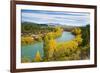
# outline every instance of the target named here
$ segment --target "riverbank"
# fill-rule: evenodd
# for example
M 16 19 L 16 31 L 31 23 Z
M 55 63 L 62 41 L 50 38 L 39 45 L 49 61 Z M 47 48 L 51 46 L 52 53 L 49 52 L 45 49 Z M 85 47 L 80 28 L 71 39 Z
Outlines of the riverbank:
M 39 57 L 38 61 L 41 62 L 48 61 L 46 62 L 51 61 L 63 61 L 67 60 L 65 61 L 70 60 L 80 60 L 84 58 L 85 59 L 87 59 L 87 55 L 85 53 L 86 52 L 88 52 L 82 48 L 86 48 L 86 49 L 90 47 L 87 45 L 82 46 L 83 41 L 82 34 L 82 30 L 80 28 L 76 28 L 74 29 L 70 32 L 67 31 L 63 31 L 61 36 L 57 38 L 54 38 L 54 33 L 48 33 L 48 35 L 46 35 L 44 39 L 40 43 L 36 43 L 35 45 L 33 44 L 32 46 L 28 46 L 28 48 L 26 45 L 25 48 L 24 48 L 22 48 L 22 57 L 24 57 L 31 56 L 30 60 L 32 60 L 29 62 L 38 62 L 36 61 L 37 57 L 37 53 Z M 83 54 L 85 54 L 84 56 L 86 57 L 83 57 L 82 54 Z M 73 37 L 71 39 L 71 36 L 75 36 Z M 24 49 L 27 47 L 27 52 L 26 49 Z M 67 34 L 65 33 L 67 32 Z M 84 53 L 82 53 L 83 51 Z M 28 56 L 25 56 L 26 55 Z
M 43 41 L 45 36 L 51 36 L 49 35 L 53 36 L 51 37 L 55 39 L 61 36 L 63 31 L 64 30 L 60 27 L 53 27 L 51 31 L 48 32 L 46 32 L 52 28 L 47 28 L 49 29 L 46 28 L 45 32 L 40 32 L 43 30 L 39 30 L 41 31 L 36 34 L 34 33 L 27 33 L 29 34 L 25 33 L 22 35 L 21 36 L 21 44 L 23 45 L 34 44 L 32 43 Z
M 44 56 L 43 43 L 43 41 L 40 42 L 38 42 L 34 44 L 27 45 L 23 45 L 21 49 L 22 49 L 22 58 L 25 59 L 25 57 L 31 60 L 29 61 L 32 61 L 34 59 L 37 52 L 38 50 L 42 59 Z M 71 32 L 64 31 L 66 32 L 64 32 L 63 30 L 62 36 L 55 39 L 57 43 L 71 40 L 72 38 L 73 40 L 75 36 L 71 34 Z
M 73 31 L 73 34 L 75 34 L 75 38 L 71 39 L 72 40 L 61 42 L 57 42 L 55 46 L 53 46 L 57 48 L 50 47 L 48 44 L 49 47 L 47 49 L 49 48 L 48 53 L 49 51 L 47 58 L 46 57 L 47 61 L 62 61 L 67 60 L 65 61 L 70 60 L 80 60 L 81 58 L 80 54 L 81 52 L 80 45 L 82 42 L 81 34 L 81 30 L 80 29 L 76 29 L 76 27 Z

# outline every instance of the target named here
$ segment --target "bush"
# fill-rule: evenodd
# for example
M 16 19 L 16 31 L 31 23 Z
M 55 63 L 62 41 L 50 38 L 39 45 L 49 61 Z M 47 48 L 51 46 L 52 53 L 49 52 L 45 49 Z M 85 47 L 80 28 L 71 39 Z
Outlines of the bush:
M 21 36 L 21 43 L 22 45 L 31 44 L 35 41 L 34 40 L 31 36 Z

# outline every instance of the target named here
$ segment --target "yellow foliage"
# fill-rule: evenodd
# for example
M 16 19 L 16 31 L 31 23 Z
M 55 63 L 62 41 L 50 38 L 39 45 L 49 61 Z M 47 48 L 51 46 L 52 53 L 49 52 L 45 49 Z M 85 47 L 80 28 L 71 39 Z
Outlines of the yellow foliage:
M 60 57 L 63 57 L 63 56 L 69 57 L 68 59 L 76 59 L 76 58 L 79 59 L 79 54 L 77 55 L 75 52 L 77 52 L 79 49 L 78 48 L 80 44 L 82 43 L 82 37 L 81 37 L 81 33 L 80 32 L 82 31 L 80 29 L 75 29 L 75 34 L 77 32 L 77 33 L 74 39 L 71 40 L 66 42 L 57 43 L 56 54 L 55 54 L 55 57 L 59 57 L 60 56 Z M 74 54 L 75 56 L 72 55 Z M 74 57 L 76 57 L 74 58 Z M 67 55 L 67 56 L 66 55 Z
M 56 47 L 56 41 L 52 39 L 50 40 L 48 46 L 49 44 L 50 49 L 55 49 Z
M 42 60 L 40 55 L 39 50 L 36 54 L 34 61 L 36 62 L 40 62 Z
M 56 42 L 54 39 L 50 39 L 52 40 L 49 40 L 48 47 L 48 58 L 52 58 L 53 56 L 54 51 L 56 48 L 57 43 Z
M 49 59 L 52 60 L 52 58 L 55 58 L 53 57 L 57 58 L 58 57 L 59 59 L 59 55 L 61 57 L 62 56 L 66 58 L 67 57 L 68 58 L 69 57 L 71 60 L 73 56 L 74 57 L 78 58 L 79 55 L 76 56 L 75 51 L 76 53 L 78 49 L 79 51 L 78 46 L 82 43 L 81 30 L 82 29 L 76 28 L 72 31 L 75 35 L 76 35 L 74 39 L 70 40 L 71 41 L 57 43 L 54 39 L 59 36 L 60 36 L 63 30 L 57 27 L 55 31 L 56 32 L 51 32 L 47 33 L 46 37 L 45 35 L 45 38 L 44 42 L 46 39 L 47 43 L 46 41 L 46 46 L 45 46 L 47 50 L 46 53 L 47 51 L 47 57 L 49 61 Z M 72 57 L 72 54 L 75 54 L 75 56 L 73 55 Z M 67 55 L 68 55 L 70 56 L 66 56 Z
M 33 43 L 34 39 L 30 36 L 22 36 L 21 38 L 21 42 L 23 45 L 28 44 L 29 44 Z
M 72 31 L 73 33 L 77 35 L 80 34 L 81 34 L 81 29 L 79 28 L 74 28 Z
M 53 33 L 55 33 L 55 37 L 59 37 L 62 33 L 63 29 L 59 27 L 56 27 L 55 30 L 57 30 Z
M 83 43 L 82 42 L 82 40 L 81 35 L 76 35 L 75 39 L 74 40 L 79 44 Z

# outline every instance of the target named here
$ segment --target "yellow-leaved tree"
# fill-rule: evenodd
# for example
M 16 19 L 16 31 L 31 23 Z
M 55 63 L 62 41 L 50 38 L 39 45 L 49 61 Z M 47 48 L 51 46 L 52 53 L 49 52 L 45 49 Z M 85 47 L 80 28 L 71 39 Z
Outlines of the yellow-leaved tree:
M 55 49 L 56 51 L 56 46 L 57 44 L 55 40 L 54 39 L 50 39 L 52 40 L 49 40 L 48 47 L 49 45 L 48 52 L 48 59 L 52 59 Z
M 75 28 L 72 30 L 72 34 L 73 33 L 76 35 L 81 34 L 81 29 L 79 28 Z
M 51 32 L 47 34 L 44 38 L 44 59 L 47 60 L 52 60 L 54 52 L 55 48 L 56 50 L 56 44 L 57 46 L 56 39 L 55 41 L 52 34 L 54 33 Z
M 40 62 L 42 60 L 40 54 L 38 50 L 37 52 L 34 59 L 35 62 Z

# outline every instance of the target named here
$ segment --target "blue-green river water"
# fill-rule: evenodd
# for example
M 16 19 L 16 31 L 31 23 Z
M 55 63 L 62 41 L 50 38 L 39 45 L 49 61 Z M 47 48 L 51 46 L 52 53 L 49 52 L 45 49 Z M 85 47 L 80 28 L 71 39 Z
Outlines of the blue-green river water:
M 44 55 L 43 46 L 43 42 L 38 42 L 34 44 L 21 46 L 21 57 L 26 57 L 30 59 L 30 60 L 34 59 L 35 55 L 36 55 L 37 51 L 39 51 L 42 58 Z M 61 42 L 68 41 L 74 38 L 75 37 L 71 32 L 65 31 L 61 34 L 63 35 L 55 40 L 58 42 Z

